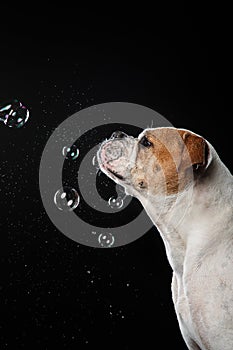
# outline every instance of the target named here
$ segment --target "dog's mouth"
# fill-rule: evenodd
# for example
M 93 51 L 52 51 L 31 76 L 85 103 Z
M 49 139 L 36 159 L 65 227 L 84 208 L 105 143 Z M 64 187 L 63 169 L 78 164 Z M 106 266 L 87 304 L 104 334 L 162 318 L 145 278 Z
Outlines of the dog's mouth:
M 117 178 L 124 181 L 124 177 L 116 172 L 107 167 L 106 169 Z

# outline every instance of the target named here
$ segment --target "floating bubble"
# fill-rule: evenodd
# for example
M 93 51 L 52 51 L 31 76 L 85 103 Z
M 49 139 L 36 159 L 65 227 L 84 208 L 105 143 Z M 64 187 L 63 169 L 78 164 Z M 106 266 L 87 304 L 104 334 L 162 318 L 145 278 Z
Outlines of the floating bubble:
M 115 240 L 113 235 L 110 233 L 101 233 L 98 237 L 98 241 L 101 247 L 106 247 L 104 248 L 111 247 L 113 245 Z
M 124 203 L 123 198 L 119 196 L 117 198 L 113 197 L 110 197 L 108 201 L 109 206 L 114 209 L 118 209 L 122 208 L 122 207 Z
M 76 145 L 72 145 L 71 147 L 66 147 L 68 146 L 63 147 L 62 152 L 63 156 L 67 159 L 71 160 L 75 160 L 79 155 L 79 150 Z
M 23 106 L 21 102 L 15 99 L 13 100 L 5 103 L 0 106 L 0 121 L 3 121 L 6 126 L 16 128 L 21 128 L 27 121 L 29 117 L 29 110 L 24 106 Z
M 66 211 L 66 212 L 74 210 L 79 204 L 80 198 L 77 191 L 73 188 L 66 186 L 57 191 L 54 196 L 54 202 L 59 210 Z

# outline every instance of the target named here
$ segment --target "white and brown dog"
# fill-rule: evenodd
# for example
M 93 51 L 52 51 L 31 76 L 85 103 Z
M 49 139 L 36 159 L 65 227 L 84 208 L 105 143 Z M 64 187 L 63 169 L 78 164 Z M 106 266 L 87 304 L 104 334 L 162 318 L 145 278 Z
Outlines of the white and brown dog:
M 127 194 L 134 196 L 140 201 L 151 219 L 158 229 L 164 242 L 168 259 L 173 271 L 172 288 L 172 296 L 181 332 L 189 349 L 216 350 L 233 350 L 233 176 L 222 162 L 211 144 L 202 137 L 187 130 L 168 127 L 163 128 L 145 129 L 136 139 L 121 132 L 115 132 L 110 139 L 103 142 L 98 152 L 98 159 L 101 170 L 116 182 L 123 186 Z

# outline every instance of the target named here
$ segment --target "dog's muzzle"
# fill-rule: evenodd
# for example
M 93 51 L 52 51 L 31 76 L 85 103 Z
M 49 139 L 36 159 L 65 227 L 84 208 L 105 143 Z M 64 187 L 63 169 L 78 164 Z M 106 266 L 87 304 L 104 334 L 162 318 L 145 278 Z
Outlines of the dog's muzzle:
M 102 152 L 103 156 L 107 162 L 109 162 L 117 159 L 121 157 L 123 152 L 123 145 L 119 142 L 113 141 L 115 142 L 110 142 L 103 146 L 103 148 Z
M 129 159 L 128 161 L 128 153 L 127 151 L 131 145 L 132 148 L 132 139 L 134 139 L 121 131 L 115 131 L 108 140 L 107 140 L 102 144 L 100 149 L 98 153 L 98 158 L 100 166 L 104 172 L 104 170 L 113 175 L 120 180 L 124 180 L 127 171 Z
M 121 141 L 118 142 L 118 139 L 122 139 L 129 136 L 123 132 L 121 131 L 114 131 L 109 140 L 102 148 L 102 157 L 105 162 L 108 163 L 114 160 L 116 160 L 118 159 L 123 155 L 124 147 Z M 112 140 L 113 142 L 110 141 Z

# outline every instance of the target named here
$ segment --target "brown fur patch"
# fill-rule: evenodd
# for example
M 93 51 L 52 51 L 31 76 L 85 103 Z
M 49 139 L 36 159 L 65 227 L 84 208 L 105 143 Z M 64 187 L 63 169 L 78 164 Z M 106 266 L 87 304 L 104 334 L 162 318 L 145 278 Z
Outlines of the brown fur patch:
M 188 131 L 172 128 L 159 128 L 152 131 L 147 131 L 145 135 L 153 145 L 150 150 L 156 158 L 157 162 L 162 169 L 165 177 L 167 192 L 168 195 L 178 193 L 178 191 L 183 189 L 187 183 L 188 179 L 191 175 L 187 173 L 187 169 L 192 170 L 192 165 L 197 164 L 202 166 L 205 162 L 205 140 L 202 138 Z

